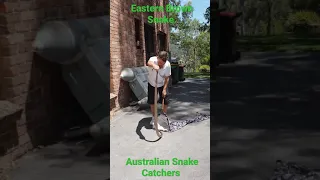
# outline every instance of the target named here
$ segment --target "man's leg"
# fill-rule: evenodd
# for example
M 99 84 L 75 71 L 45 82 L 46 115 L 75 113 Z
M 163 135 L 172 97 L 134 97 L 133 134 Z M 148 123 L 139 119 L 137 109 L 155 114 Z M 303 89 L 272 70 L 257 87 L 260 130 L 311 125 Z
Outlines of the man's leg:
M 164 97 L 163 98 L 162 92 L 164 87 L 161 87 L 158 89 L 160 94 L 159 93 L 161 103 L 161 105 L 164 98 L 164 106 L 162 107 L 163 111 L 163 113 L 167 114 L 167 110 L 169 102 L 168 95 L 167 95 Z
M 155 108 L 154 105 L 154 95 L 155 95 L 154 93 L 155 87 L 154 87 L 149 84 L 148 85 L 148 103 L 150 106 L 152 114 L 152 119 L 150 123 L 154 128 L 154 117 L 159 115 L 155 114 L 154 109 Z M 160 131 L 164 131 L 167 129 L 163 128 L 158 122 L 158 128 Z M 162 91 L 160 91 L 161 93 L 162 95 Z M 159 91 L 159 88 L 158 89 Z
M 154 104 L 150 104 L 150 109 L 152 113 L 152 117 L 154 117 L 155 116 L 154 111 Z
M 168 105 L 164 104 L 163 111 L 163 113 L 167 114 L 167 111 Z
M 155 88 L 148 83 L 148 99 L 147 101 L 150 106 L 150 109 L 152 113 L 152 121 L 154 117 L 154 90 Z
M 162 96 L 163 87 L 158 87 L 158 91 L 159 95 L 158 93 L 159 97 L 159 101 L 156 102 L 160 102 L 162 105 L 163 94 Z M 158 124 L 158 129 L 161 131 L 165 131 L 165 132 L 169 130 L 164 127 L 159 123 Z M 167 106 L 166 105 L 163 107 L 161 108 L 164 109 L 162 113 L 166 113 Z

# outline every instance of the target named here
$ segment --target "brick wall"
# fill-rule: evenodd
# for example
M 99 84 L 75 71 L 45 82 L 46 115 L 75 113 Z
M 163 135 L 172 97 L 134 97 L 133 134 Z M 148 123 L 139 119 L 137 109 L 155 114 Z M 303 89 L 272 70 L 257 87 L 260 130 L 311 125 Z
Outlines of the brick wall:
M 64 83 L 61 77 L 59 65 L 48 62 L 33 54 L 32 49 L 32 43 L 38 29 L 41 24 L 47 21 L 55 19 L 64 19 L 97 16 L 108 14 L 109 8 L 109 3 L 105 0 L 82 0 L 78 1 L 70 0 L 25 0 L 21 1 L 15 0 L 9 0 L 5 4 L 8 10 L 4 13 L 0 14 L 0 65 L 1 69 L 0 78 L 0 100 L 7 100 L 20 106 L 23 110 L 21 117 L 17 122 L 16 130 L 19 137 L 19 144 L 11 151 L 15 158 L 20 156 L 30 149 L 38 145 L 46 144 L 58 138 L 61 124 L 67 121 L 71 112 L 78 111 L 78 113 L 80 108 Z
M 110 60 L 111 65 L 110 74 L 111 87 L 110 87 L 112 94 L 110 97 L 115 97 L 110 101 L 114 109 L 111 110 L 111 114 L 120 108 L 127 106 L 130 100 L 131 92 L 127 82 L 120 79 L 120 74 L 122 69 L 127 67 L 144 66 L 146 61 L 144 34 L 144 23 L 147 23 L 147 13 L 134 13 L 130 12 L 131 4 L 144 5 L 164 5 L 168 4 L 168 0 L 111 0 L 110 3 L 110 52 L 111 59 Z M 167 35 L 167 48 L 169 43 L 169 26 L 166 24 L 149 24 L 155 27 L 154 39 L 155 49 L 156 53 L 158 50 L 158 39 L 157 35 L 160 30 Z M 141 49 L 138 49 L 136 45 L 135 32 L 135 18 L 140 21 L 140 35 Z M 159 13 L 155 13 L 154 17 L 161 17 L 167 14 L 164 12 Z

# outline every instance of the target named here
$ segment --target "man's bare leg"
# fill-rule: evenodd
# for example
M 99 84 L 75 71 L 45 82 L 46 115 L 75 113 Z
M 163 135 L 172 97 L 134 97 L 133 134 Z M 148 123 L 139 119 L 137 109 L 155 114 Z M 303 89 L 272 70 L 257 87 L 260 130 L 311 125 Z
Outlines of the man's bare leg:
M 154 108 L 154 104 L 150 104 L 150 109 L 152 113 L 152 119 L 150 123 L 153 127 L 154 124 L 154 116 L 155 118 L 154 113 L 155 115 Z
M 152 113 L 152 117 L 155 117 L 154 112 L 154 104 L 150 104 L 151 111 Z
M 154 104 L 150 105 L 150 106 L 152 114 L 152 121 L 150 123 L 154 128 L 154 119 L 155 115 L 154 108 Z M 158 129 L 161 131 L 165 131 L 167 130 L 158 124 Z M 167 107 L 167 105 L 164 106 Z M 166 109 L 168 108 L 164 108 Z M 166 110 L 165 111 L 166 114 Z M 157 114 L 156 116 L 158 116 Z
M 163 113 L 167 114 L 167 111 L 168 105 L 165 105 L 161 108 L 163 108 Z

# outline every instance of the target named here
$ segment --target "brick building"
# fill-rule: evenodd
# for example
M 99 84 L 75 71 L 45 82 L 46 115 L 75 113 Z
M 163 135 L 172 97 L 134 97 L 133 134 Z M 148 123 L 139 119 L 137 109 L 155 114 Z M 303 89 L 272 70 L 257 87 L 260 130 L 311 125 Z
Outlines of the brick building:
M 53 141 L 57 138 L 64 122 L 68 122 L 68 118 L 74 117 L 74 114 L 79 114 L 79 106 L 62 80 L 59 65 L 51 63 L 40 58 L 33 53 L 32 44 L 36 34 L 37 30 L 42 23 L 55 19 L 80 18 L 98 16 L 109 14 L 109 3 L 105 0 L 84 0 L 80 1 L 68 0 L 25 0 L 21 1 L 9 0 L 0 7 L 6 6 L 6 11 L 0 14 L 0 116 L 0 180 L 1 178 L 1 168 L 13 159 L 15 159 L 31 149 L 39 145 L 44 145 Z M 17 106 L 12 108 L 8 106 Z
M 135 4 L 139 6 L 146 5 L 166 6 L 170 0 L 110 0 L 110 51 L 110 87 L 111 95 L 110 93 L 111 113 L 122 107 L 127 106 L 130 100 L 131 92 L 127 83 L 120 79 L 120 74 L 122 69 L 128 67 L 145 66 L 148 58 L 160 50 L 164 50 L 168 51 L 169 47 L 169 24 L 151 24 L 147 22 L 147 17 L 150 15 L 157 17 L 169 16 L 164 12 L 144 13 L 130 12 L 131 4 Z

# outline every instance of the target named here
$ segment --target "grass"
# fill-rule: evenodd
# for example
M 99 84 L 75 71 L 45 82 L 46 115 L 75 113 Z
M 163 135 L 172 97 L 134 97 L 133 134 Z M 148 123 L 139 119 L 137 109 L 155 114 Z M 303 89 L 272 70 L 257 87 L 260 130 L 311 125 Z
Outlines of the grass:
M 185 78 L 197 78 L 195 79 L 200 78 L 210 78 L 210 74 L 208 71 L 207 73 L 201 72 L 194 72 L 190 73 L 186 73 L 184 74 Z
M 290 34 L 283 34 L 285 35 L 267 36 L 246 36 L 238 37 L 238 47 L 240 51 L 258 51 L 262 52 L 266 51 L 270 51 L 285 52 L 290 51 L 305 52 L 309 52 L 320 51 L 320 36 L 298 36 Z

